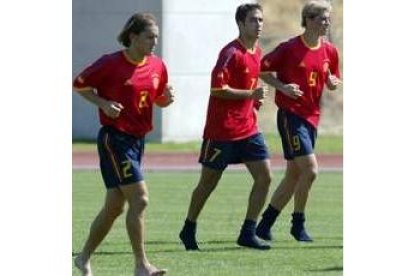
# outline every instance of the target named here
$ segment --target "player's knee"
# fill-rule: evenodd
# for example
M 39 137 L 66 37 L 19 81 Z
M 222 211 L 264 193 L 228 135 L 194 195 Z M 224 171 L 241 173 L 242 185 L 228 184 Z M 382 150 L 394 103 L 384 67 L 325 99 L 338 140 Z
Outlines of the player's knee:
M 309 167 L 301 172 L 301 178 L 307 180 L 305 181 L 309 183 L 309 188 L 317 177 L 318 173 L 318 172 L 317 168 L 315 168 Z
M 143 195 L 141 196 L 136 200 L 136 204 L 140 209 L 144 209 L 148 206 L 149 202 L 149 197 L 147 195 Z
M 136 215 L 142 213 L 143 210 L 147 207 L 149 203 L 149 199 L 147 194 L 143 194 L 138 196 L 137 196 L 130 200 L 128 202 L 129 207 L 128 208 L 128 213 L 133 213 Z
M 269 172 L 264 173 L 260 174 L 256 177 L 255 182 L 259 184 L 261 187 L 268 188 L 270 185 L 272 181 L 272 175 L 269 170 Z
M 113 210 L 113 216 L 116 217 L 120 216 L 124 211 L 124 207 L 122 206 L 121 206 L 117 207 L 117 208 Z
M 212 179 L 212 181 L 200 181 L 196 188 L 194 189 L 193 194 L 209 194 L 214 190 L 217 185 L 217 181 L 218 182 L 216 179 Z
M 122 205 L 114 205 L 110 206 L 106 206 L 106 208 L 104 208 L 104 211 L 108 217 L 115 219 L 116 218 L 122 214 L 124 210 L 124 206 Z
M 264 174 L 263 179 L 264 183 L 268 186 L 270 186 L 271 183 L 273 178 L 272 174 L 270 172 L 266 174 Z
M 316 179 L 318 175 L 318 171 L 317 167 L 312 167 L 310 168 L 309 168 L 306 172 L 308 179 L 313 182 Z

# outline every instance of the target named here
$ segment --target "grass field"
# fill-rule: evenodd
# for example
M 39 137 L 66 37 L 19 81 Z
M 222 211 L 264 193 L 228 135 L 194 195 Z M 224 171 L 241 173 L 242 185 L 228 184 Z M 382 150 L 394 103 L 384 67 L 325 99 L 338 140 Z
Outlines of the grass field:
M 198 153 L 200 149 L 201 143 L 200 141 L 192 141 L 194 142 L 176 143 L 169 142 L 159 143 L 153 143 L 149 142 L 145 144 L 146 152 L 194 152 Z M 330 154 L 342 154 L 343 150 L 343 136 L 321 135 L 317 138 L 316 151 L 317 153 Z M 274 133 L 265 134 L 265 139 L 270 151 L 273 153 L 281 153 L 281 144 L 280 137 L 273 134 Z M 72 146 L 73 151 L 96 151 L 96 146 L 95 142 L 87 141 L 74 141 Z
M 307 226 L 315 241 L 308 244 L 297 243 L 289 234 L 291 203 L 281 215 L 273 232 L 276 237 L 271 250 L 263 252 L 239 247 L 235 243 L 245 212 L 247 199 L 251 186 L 250 176 L 246 172 L 227 171 L 205 207 L 199 221 L 198 238 L 202 252 L 186 252 L 177 237 L 185 217 L 192 190 L 197 181 L 198 172 L 157 172 L 145 173 L 150 193 L 150 203 L 146 215 L 146 248 L 149 259 L 152 263 L 168 269 L 168 275 L 227 275 L 343 275 L 342 172 L 325 172 L 320 174 L 314 185 L 308 205 Z M 104 190 L 99 171 L 73 171 L 73 184 L 72 257 L 80 250 L 89 230 L 89 226 L 101 205 L 104 194 Z M 125 228 L 124 214 L 115 223 L 112 230 L 91 259 L 95 276 L 113 276 L 132 275 L 133 261 L 132 253 Z M 281 177 L 281 172 L 274 172 L 273 191 Z M 81 275 L 74 267 L 72 275 Z

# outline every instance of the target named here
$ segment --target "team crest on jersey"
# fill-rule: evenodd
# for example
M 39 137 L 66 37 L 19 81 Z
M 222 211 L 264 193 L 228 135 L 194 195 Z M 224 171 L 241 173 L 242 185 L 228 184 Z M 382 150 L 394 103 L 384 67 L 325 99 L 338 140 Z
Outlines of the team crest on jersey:
M 244 73 L 248 74 L 250 72 L 249 69 L 250 68 L 245 68 L 245 69 Z
M 152 75 L 152 83 L 155 90 L 158 89 L 160 81 L 160 79 L 158 75 L 157 74 L 153 74 L 155 75 Z
M 306 67 L 305 63 L 303 62 L 305 61 L 301 61 L 299 65 L 299 67 Z
M 224 73 L 222 72 L 220 72 L 217 74 L 217 78 L 222 79 L 224 78 Z
M 265 60 L 264 63 L 265 66 L 268 67 L 270 66 L 270 64 L 269 60 Z

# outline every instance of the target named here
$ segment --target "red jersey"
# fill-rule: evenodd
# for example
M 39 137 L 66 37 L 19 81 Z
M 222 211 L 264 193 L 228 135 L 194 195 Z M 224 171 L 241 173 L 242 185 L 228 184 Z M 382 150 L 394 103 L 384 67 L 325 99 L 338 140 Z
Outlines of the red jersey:
M 254 108 L 255 101 L 251 99 L 226 99 L 210 96 L 208 105 L 207 118 L 203 138 L 222 141 L 231 141 L 243 139 L 258 133 L 256 112 Z M 217 62 L 211 74 L 211 90 L 221 90 L 227 87 L 243 90 L 251 90 L 256 88 L 260 71 L 260 66 L 261 50 L 257 45 L 252 52 L 246 48 L 238 38 L 226 45 L 220 52 Z
M 99 114 L 101 125 L 111 126 L 123 132 L 138 137 L 142 137 L 153 128 L 152 122 L 153 106 L 154 101 L 157 97 L 162 95 L 168 80 L 168 76 L 166 67 L 162 60 L 154 55 L 146 56 L 144 60 L 138 64 L 128 58 L 124 51 L 119 51 L 108 55 L 104 55 L 94 63 L 85 69 L 75 80 L 73 85 L 75 90 L 81 92 L 92 88 L 96 90 L 98 95 L 104 99 L 114 101 L 122 104 L 124 108 L 121 112 L 119 117 L 115 119 L 107 117 L 101 109 L 99 109 Z
M 320 101 L 323 89 L 328 77 L 328 70 L 339 78 L 340 77 L 338 52 L 334 45 L 320 38 L 320 43 L 318 47 L 311 48 L 304 42 L 302 36 L 297 36 L 279 45 L 271 52 L 263 57 L 261 64 L 261 72 L 277 72 L 277 78 L 285 84 L 294 83 L 299 85 L 299 89 L 305 93 L 297 99 L 291 99 L 278 90 L 275 94 L 275 102 L 278 107 L 293 113 L 307 121 L 316 128 L 319 124 L 320 112 Z

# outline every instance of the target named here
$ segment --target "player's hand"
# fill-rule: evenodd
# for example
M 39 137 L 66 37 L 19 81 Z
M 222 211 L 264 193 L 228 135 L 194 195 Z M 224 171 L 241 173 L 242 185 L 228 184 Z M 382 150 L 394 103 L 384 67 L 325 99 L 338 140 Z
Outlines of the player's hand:
M 257 89 L 253 90 L 251 97 L 256 100 L 261 100 L 267 97 L 268 91 L 269 91 L 268 86 L 264 85 L 264 86 L 256 88 Z
M 303 91 L 300 90 L 298 85 L 294 83 L 289 83 L 291 84 L 285 84 L 282 91 L 285 95 L 291 98 L 296 99 L 297 99 L 303 95 Z
M 166 98 L 167 104 L 172 104 L 170 103 L 174 102 L 175 96 L 175 91 L 173 87 L 174 86 L 170 86 L 172 85 L 167 84 L 164 90 L 164 93 L 163 93 Z
M 102 108 L 101 108 L 105 115 L 113 119 L 115 119 L 119 117 L 121 112 L 124 108 L 122 104 L 117 102 L 111 101 L 106 101 L 103 106 Z
M 331 73 L 329 69 L 328 70 L 328 74 L 327 83 L 326 81 L 327 87 L 331 90 L 335 90 L 339 84 L 343 83 L 342 82 L 336 75 L 332 74 Z
M 264 103 L 264 99 L 258 99 L 260 100 L 255 100 L 254 102 L 254 106 L 255 110 L 259 110 Z

